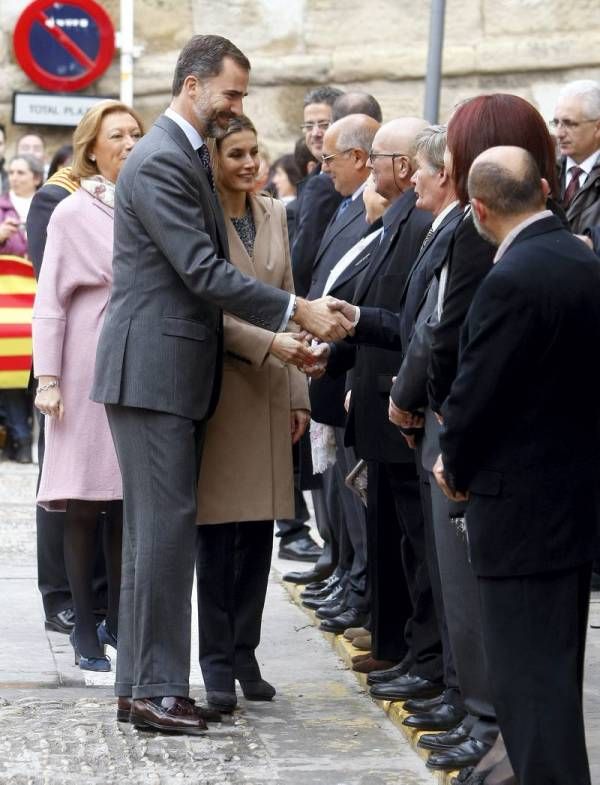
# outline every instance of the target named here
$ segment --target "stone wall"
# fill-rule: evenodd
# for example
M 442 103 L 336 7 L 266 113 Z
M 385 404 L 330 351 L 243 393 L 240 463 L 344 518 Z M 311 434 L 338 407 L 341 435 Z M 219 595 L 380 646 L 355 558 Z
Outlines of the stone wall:
M 403 114 L 422 113 L 430 5 L 427 0 L 279 0 L 135 0 L 136 43 L 144 47 L 135 67 L 135 105 L 150 123 L 168 102 L 171 74 L 179 48 L 191 34 L 211 32 L 230 36 L 249 56 L 254 66 L 246 109 L 257 125 L 263 143 L 274 156 L 289 149 L 299 133 L 302 111 L 302 96 L 307 88 L 318 83 L 332 83 L 346 89 L 359 88 L 373 93 L 381 101 L 385 120 Z M 577 78 L 600 78 L 600 1 L 592 0 L 447 0 L 441 120 L 458 100 L 480 93 L 498 90 L 514 92 L 534 102 L 546 117 L 551 115 L 555 95 L 562 82 Z M 36 90 L 15 63 L 12 51 L 12 29 L 27 0 L 0 0 L 0 121 L 9 123 L 9 137 L 14 138 L 27 129 L 10 127 L 12 90 Z M 120 91 L 118 56 L 105 76 L 86 92 L 112 96 Z M 53 147 L 68 137 L 69 131 L 43 129 Z M 119 0 L 106 0 L 103 4 L 119 27 Z

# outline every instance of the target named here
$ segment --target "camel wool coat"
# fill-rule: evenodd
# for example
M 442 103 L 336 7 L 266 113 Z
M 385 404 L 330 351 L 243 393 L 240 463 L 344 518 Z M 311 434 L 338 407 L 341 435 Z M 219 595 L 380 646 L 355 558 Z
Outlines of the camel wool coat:
M 287 365 L 268 353 L 275 333 L 224 314 L 224 363 L 221 393 L 216 410 L 207 427 L 198 486 L 198 524 L 210 524 L 290 518 L 294 515 L 292 445 L 290 413 L 292 409 L 310 410 L 306 377 L 295 367 Z M 294 292 L 284 204 L 269 197 L 254 195 L 249 197 L 256 230 L 253 258 L 249 256 L 231 221 L 226 220 L 231 262 L 244 272 L 285 291 Z

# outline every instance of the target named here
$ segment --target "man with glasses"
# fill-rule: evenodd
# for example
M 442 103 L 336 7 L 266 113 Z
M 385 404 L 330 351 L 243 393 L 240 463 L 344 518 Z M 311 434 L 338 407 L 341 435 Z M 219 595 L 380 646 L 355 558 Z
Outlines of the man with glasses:
M 554 128 L 561 155 L 560 172 L 561 197 L 562 205 L 566 212 L 571 230 L 578 235 L 600 223 L 600 83 L 592 80 L 577 80 L 566 85 L 559 94 L 553 118 L 549 124 Z

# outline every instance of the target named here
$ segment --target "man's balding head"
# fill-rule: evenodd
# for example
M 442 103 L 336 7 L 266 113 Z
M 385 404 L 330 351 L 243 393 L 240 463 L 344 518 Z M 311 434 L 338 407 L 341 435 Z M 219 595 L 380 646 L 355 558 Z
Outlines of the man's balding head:
M 323 170 L 331 176 L 337 191 L 344 196 L 351 196 L 368 177 L 367 161 L 379 123 L 369 116 L 361 114 L 355 114 L 346 116 L 332 124 L 325 134 L 323 141 Z
M 469 174 L 468 183 L 469 198 L 479 199 L 488 209 L 504 216 L 517 215 L 543 209 L 545 201 L 540 171 L 532 155 L 523 148 L 508 146 L 489 148 L 479 155 L 472 164 Z
M 543 210 L 550 189 L 548 183 L 542 179 L 536 162 L 529 152 L 520 147 L 505 146 L 491 148 L 480 154 L 473 162 L 468 176 L 468 190 L 473 210 L 473 216 L 478 232 L 486 239 L 495 244 L 500 244 L 509 232 L 528 217 Z
M 356 91 L 345 93 L 337 98 L 334 103 L 332 109 L 332 120 L 336 121 L 343 117 L 353 114 L 362 114 L 370 116 L 380 124 L 382 120 L 382 113 L 380 105 L 373 95 L 364 92 Z
M 395 200 L 405 191 L 411 188 L 411 179 L 414 169 L 414 160 L 417 137 L 428 125 L 426 121 L 420 118 L 412 117 L 403 117 L 391 121 L 381 126 L 377 133 L 373 142 L 373 153 L 370 164 L 377 192 L 391 201 Z

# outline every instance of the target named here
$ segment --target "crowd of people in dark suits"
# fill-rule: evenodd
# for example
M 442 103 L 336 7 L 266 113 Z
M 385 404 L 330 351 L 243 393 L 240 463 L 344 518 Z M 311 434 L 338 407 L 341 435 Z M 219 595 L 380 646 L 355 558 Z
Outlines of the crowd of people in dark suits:
M 444 126 L 405 116 L 384 122 L 374 96 L 319 86 L 304 96 L 302 134 L 294 154 L 276 160 L 269 186 L 282 200 L 255 191 L 261 151 L 255 128 L 241 110 L 251 64 L 234 44 L 217 36 L 195 36 L 182 51 L 175 72 L 171 105 L 146 135 L 136 111 L 114 100 L 93 107 L 75 132 L 73 167 L 56 175 L 35 195 L 27 222 L 40 284 L 34 312 L 34 372 L 39 384 L 35 404 L 46 417 L 47 443 L 38 496 L 39 558 L 56 573 L 40 580 L 49 628 L 69 632 L 80 668 L 110 670 L 105 645 L 117 647 L 117 719 L 160 732 L 196 734 L 237 706 L 236 680 L 248 700 L 272 700 L 277 690 L 262 677 L 256 656 L 276 519 L 283 557 L 312 561 L 311 569 L 288 573 L 326 632 L 344 634 L 361 651 L 352 667 L 366 675 L 373 698 L 402 702 L 432 770 L 461 770 L 455 782 L 471 785 L 590 784 L 581 702 L 590 585 L 599 548 L 600 413 L 595 364 L 587 351 L 600 335 L 600 108 L 600 84 L 589 81 L 570 82 L 560 93 L 550 126 L 526 100 L 510 94 L 481 95 L 459 103 Z M 198 579 L 200 657 L 209 706 L 189 699 L 190 596 L 195 568 Z M 109 592 L 95 563 L 97 528 L 103 528 Z M 309 536 L 304 491 L 310 491 L 322 549 Z M 80 248 L 95 243 L 99 260 L 82 266 Z M 63 447 L 73 453 L 74 464 L 62 465 Z M 96 633 L 97 612 L 109 610 Z

